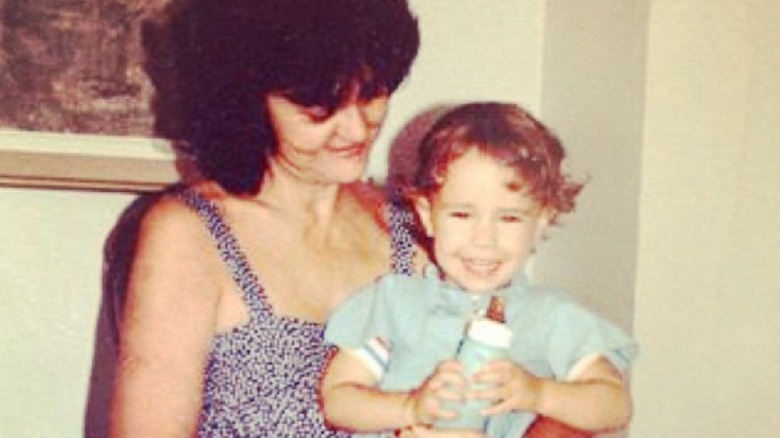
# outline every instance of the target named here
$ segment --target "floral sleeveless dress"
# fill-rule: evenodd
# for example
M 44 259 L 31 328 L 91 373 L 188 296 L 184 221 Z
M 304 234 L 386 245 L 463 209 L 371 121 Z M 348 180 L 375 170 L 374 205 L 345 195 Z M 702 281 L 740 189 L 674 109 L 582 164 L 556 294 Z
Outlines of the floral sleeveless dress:
M 214 204 L 193 189 L 186 189 L 178 193 L 179 198 L 196 211 L 212 236 L 221 257 L 228 267 L 240 289 L 250 314 L 250 322 L 225 333 L 217 334 L 213 340 L 206 367 L 203 400 L 198 433 L 198 437 L 347 437 L 346 433 L 330 430 L 324 425 L 318 404 L 317 385 L 328 349 L 323 339 L 324 325 L 275 314 L 268 303 L 262 286 L 250 267 L 238 243 Z M 392 203 L 387 208 L 393 252 L 392 268 L 396 273 L 412 275 L 413 241 L 411 213 Z

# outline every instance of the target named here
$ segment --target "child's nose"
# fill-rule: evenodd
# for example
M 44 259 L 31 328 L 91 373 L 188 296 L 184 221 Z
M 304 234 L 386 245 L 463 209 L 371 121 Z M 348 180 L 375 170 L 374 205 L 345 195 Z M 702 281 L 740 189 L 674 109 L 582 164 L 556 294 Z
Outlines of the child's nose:
M 480 219 L 476 221 L 472 234 L 472 242 L 478 245 L 491 246 L 496 244 L 496 225 L 493 220 L 486 219 Z

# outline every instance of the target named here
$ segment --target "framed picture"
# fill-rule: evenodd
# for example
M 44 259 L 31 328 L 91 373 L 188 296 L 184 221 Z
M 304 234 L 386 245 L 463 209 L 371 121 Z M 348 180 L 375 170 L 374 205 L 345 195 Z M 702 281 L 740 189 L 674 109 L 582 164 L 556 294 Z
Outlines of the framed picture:
M 165 141 L 142 137 L 55 133 L 12 130 L 0 130 L 0 186 L 81 189 L 119 191 L 142 191 L 155 190 L 179 179 L 175 155 Z
M 140 39 L 141 26 L 146 17 L 162 8 L 167 0 L 50 0 L 40 1 L 18 0 L 0 0 L 0 184 L 22 186 L 77 187 L 107 190 L 140 190 L 157 187 L 177 179 L 173 152 L 166 142 L 153 139 L 153 117 L 150 106 L 153 91 L 142 65 L 143 52 Z

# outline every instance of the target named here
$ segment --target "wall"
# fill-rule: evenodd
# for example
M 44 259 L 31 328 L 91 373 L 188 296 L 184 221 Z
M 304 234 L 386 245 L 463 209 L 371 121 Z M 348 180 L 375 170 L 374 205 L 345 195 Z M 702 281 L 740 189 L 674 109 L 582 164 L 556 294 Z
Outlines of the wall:
M 534 270 L 536 278 L 541 282 L 557 284 L 572 292 L 576 297 L 630 332 L 632 328 L 636 268 L 639 183 L 640 179 L 647 5 L 646 1 L 559 0 L 546 2 L 542 63 L 541 116 L 557 133 L 567 149 L 569 169 L 574 176 L 587 181 L 574 213 L 561 217 L 561 226 L 550 230 L 549 239 L 540 246 Z M 627 430 L 610 436 L 628 436 Z
M 541 0 L 470 0 L 453 7 L 453 0 L 409 0 L 418 15 L 421 31 L 421 48 L 410 75 L 393 96 L 389 115 L 376 145 L 369 168 L 369 174 L 381 181 L 385 177 L 390 146 L 412 117 L 435 106 L 470 100 L 494 99 L 519 103 L 536 112 L 539 108 L 541 79 L 542 19 L 545 3 Z
M 633 378 L 637 408 L 631 437 L 776 437 L 780 428 L 780 379 L 775 369 L 780 360 L 780 323 L 776 315 L 780 305 L 780 231 L 780 123 L 780 27 L 780 3 L 773 0 L 711 0 L 683 1 L 659 0 L 652 2 L 649 25 L 644 143 L 643 147 L 635 327 L 644 349 Z
M 640 177 L 644 75 L 644 47 L 646 35 L 647 1 L 604 2 L 599 0 L 558 0 L 548 2 L 545 16 L 541 111 L 543 118 L 557 131 L 567 149 L 571 174 L 587 180 L 574 213 L 561 218 L 562 226 L 551 230 L 549 240 L 542 245 L 536 267 L 536 274 L 541 280 L 556 282 L 575 292 L 587 303 L 598 309 L 627 329 L 631 329 L 633 301 L 636 265 L 639 181 Z
M 780 380 L 771 369 L 780 359 L 780 345 L 776 339 L 780 326 L 775 314 L 780 305 L 780 272 L 774 266 L 780 258 L 780 159 L 778 115 L 780 111 L 780 4 L 771 0 L 738 1 L 720 0 L 602 2 L 597 0 L 560 0 L 545 2 L 541 112 L 567 143 L 575 169 L 585 169 L 593 175 L 577 211 L 541 250 L 536 268 L 537 277 L 562 279 L 584 293 L 584 298 L 628 326 L 632 318 L 619 310 L 635 302 L 634 327 L 643 352 L 631 375 L 636 407 L 630 437 L 775 437 L 780 426 Z M 620 289 L 636 293 L 617 294 Z
M 0 350 L 0 437 L 80 437 L 85 396 L 91 366 L 93 335 L 100 294 L 100 269 L 103 241 L 120 212 L 130 199 L 130 195 L 88 192 L 0 188 Z

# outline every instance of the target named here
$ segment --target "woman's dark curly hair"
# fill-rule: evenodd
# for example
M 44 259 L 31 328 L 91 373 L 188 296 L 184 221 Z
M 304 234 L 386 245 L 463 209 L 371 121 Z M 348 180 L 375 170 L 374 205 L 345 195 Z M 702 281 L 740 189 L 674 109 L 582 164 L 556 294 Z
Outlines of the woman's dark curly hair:
M 561 164 L 565 156 L 565 152 L 559 139 L 546 127 L 529 113 L 515 104 L 495 102 L 478 102 L 458 106 L 441 116 L 430 129 L 421 142 L 419 150 L 419 166 L 412 186 L 409 190 L 413 196 L 433 196 L 445 181 L 448 164 L 475 148 L 481 152 L 515 169 L 522 181 L 515 189 L 528 191 L 531 197 L 537 201 L 542 208 L 549 209 L 553 223 L 558 214 L 573 211 L 575 204 L 575 199 L 583 187 L 582 183 L 576 182 L 563 172 Z
M 200 172 L 234 194 L 255 194 L 260 188 L 269 158 L 276 152 L 276 139 L 268 118 L 265 97 L 270 93 L 277 93 L 303 106 L 322 106 L 333 112 L 357 90 L 359 97 L 367 99 L 394 91 L 406 76 L 417 53 L 419 42 L 418 25 L 405 0 L 172 0 L 163 17 L 146 21 L 142 35 L 147 58 L 146 68 L 157 92 L 153 106 L 156 117 L 155 133 L 171 140 L 196 159 Z

